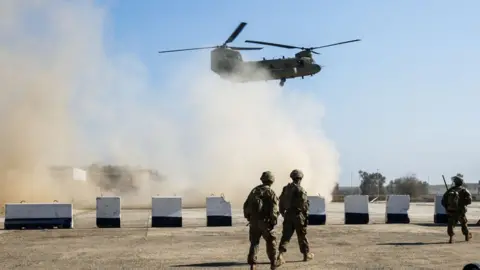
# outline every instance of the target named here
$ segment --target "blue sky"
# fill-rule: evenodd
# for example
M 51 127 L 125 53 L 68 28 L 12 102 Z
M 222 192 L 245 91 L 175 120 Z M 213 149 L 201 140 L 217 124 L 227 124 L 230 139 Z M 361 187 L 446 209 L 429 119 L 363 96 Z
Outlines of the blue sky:
M 113 51 L 128 52 L 137 56 L 150 70 L 152 83 L 161 83 L 165 66 L 175 66 L 177 59 L 181 61 L 195 54 L 209 54 L 205 51 L 158 56 L 157 50 L 221 44 L 242 20 L 249 24 L 233 44 L 246 45 L 243 40 L 254 39 L 303 46 L 317 46 L 361 37 L 361 42 L 323 49 L 315 61 L 326 67 L 318 75 L 302 80 L 290 80 L 286 83 L 296 89 L 307 89 L 319 96 L 327 112 L 322 124 L 328 137 L 334 141 L 341 155 L 341 185 L 350 185 L 350 176 L 353 171 L 353 184 L 358 184 L 357 173 L 358 169 L 383 172 L 389 179 L 413 172 L 431 183 L 441 183 L 441 174 L 448 176 L 462 171 L 468 182 L 480 181 L 479 153 L 480 149 L 480 72 L 478 66 L 480 62 L 480 32 L 479 1 L 463 1 L 456 3 L 442 0 L 430 1 L 318 1 L 212 1 L 158 1 L 96 0 L 109 8 L 109 17 L 107 45 Z M 267 46 L 264 50 L 246 53 L 250 59 L 293 55 L 296 51 Z M 204 68 L 210 68 L 207 61 Z

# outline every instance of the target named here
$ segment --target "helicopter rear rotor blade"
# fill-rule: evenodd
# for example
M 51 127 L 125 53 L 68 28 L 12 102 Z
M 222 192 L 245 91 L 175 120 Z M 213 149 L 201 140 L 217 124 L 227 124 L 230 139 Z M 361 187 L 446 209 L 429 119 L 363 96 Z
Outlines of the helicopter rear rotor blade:
M 356 40 L 351 40 L 337 43 L 326 45 L 317 47 L 313 47 L 310 49 L 316 49 L 323 48 L 327 47 L 340 45 L 348 43 L 357 42 L 362 40 L 360 39 L 354 39 Z
M 304 48 L 294 46 L 281 44 L 268 42 L 259 41 L 249 40 L 244 41 L 247 43 L 252 43 L 266 45 L 280 47 L 290 49 L 302 49 Z
M 219 47 L 217 46 L 212 46 L 208 47 L 202 47 L 192 48 L 182 49 L 170 50 L 160 51 L 157 53 L 168 53 L 172 52 L 189 51 L 194 50 L 211 49 Z
M 237 27 L 232 33 L 228 39 L 227 39 L 223 45 L 225 45 L 234 41 L 238 35 L 242 32 L 244 28 L 247 24 L 246 22 L 241 22 Z

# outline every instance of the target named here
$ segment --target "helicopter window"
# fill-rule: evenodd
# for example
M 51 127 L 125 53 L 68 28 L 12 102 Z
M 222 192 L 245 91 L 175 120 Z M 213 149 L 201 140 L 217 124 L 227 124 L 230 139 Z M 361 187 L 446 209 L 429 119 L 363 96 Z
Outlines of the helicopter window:
M 304 67 L 304 63 L 305 65 L 304 60 L 298 60 L 297 62 L 299 66 L 300 67 Z

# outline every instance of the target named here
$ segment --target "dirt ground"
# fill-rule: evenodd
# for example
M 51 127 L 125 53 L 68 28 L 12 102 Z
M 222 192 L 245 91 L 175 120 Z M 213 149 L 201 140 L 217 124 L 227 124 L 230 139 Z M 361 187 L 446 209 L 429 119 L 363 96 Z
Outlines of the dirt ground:
M 247 228 L 243 219 L 235 212 L 234 227 L 204 227 L 201 213 L 185 212 L 185 227 L 168 229 L 148 228 L 147 224 L 149 211 L 122 212 L 122 229 L 95 229 L 95 212 L 79 213 L 75 222 L 75 230 L 0 231 L 0 241 L 3 249 L 0 255 L 0 269 L 202 269 L 248 269 L 246 258 L 249 246 Z M 406 224 L 402 225 L 382 224 L 354 225 L 329 224 L 322 226 L 310 226 L 308 232 L 312 250 L 315 254 L 315 260 L 308 262 L 302 262 L 295 236 L 292 240 L 286 257 L 287 263 L 278 269 L 461 269 L 465 264 L 480 260 L 480 227 L 471 227 L 474 238 L 471 242 L 465 242 L 459 228 L 456 228 L 456 244 L 447 244 L 446 227 Z M 269 269 L 265 252 L 265 245 L 262 239 L 259 256 L 261 264 L 258 269 Z M 374 217 L 379 224 L 381 215 Z M 277 229 L 279 239 L 281 224 Z
M 176 268 L 191 269 L 248 269 L 245 263 L 248 250 L 248 242 L 247 227 L 230 227 L 225 229 L 215 228 L 148 229 L 143 228 L 121 229 L 95 229 L 28 231 L 17 231 L 0 235 L 3 250 L 0 254 L 0 269 L 172 269 Z M 458 231 L 457 235 L 457 243 L 452 245 L 446 243 L 445 227 L 424 227 L 417 225 L 331 225 L 309 228 L 309 240 L 316 259 L 306 263 L 302 261 L 295 238 L 291 243 L 286 257 L 287 263 L 280 269 L 461 269 L 467 263 L 479 260 L 480 241 L 474 239 L 466 244 Z M 260 262 L 267 263 L 264 244 L 262 240 L 259 257 Z M 479 228 L 471 228 L 474 235 L 480 235 Z M 263 264 L 258 269 L 269 269 L 269 265 Z

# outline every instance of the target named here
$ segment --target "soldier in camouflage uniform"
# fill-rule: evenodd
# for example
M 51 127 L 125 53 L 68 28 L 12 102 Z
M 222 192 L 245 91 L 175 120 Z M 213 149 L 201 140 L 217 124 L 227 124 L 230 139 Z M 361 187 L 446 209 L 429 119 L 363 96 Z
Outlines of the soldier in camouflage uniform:
M 255 187 L 250 193 L 243 205 L 244 216 L 249 222 L 249 233 L 250 247 L 248 257 L 248 263 L 253 270 L 257 263 L 257 256 L 260 239 L 262 236 L 266 242 L 266 251 L 271 264 L 271 269 L 276 269 L 276 237 L 273 230 L 276 225 L 279 214 L 278 207 L 278 198 L 275 193 L 271 188 L 274 181 L 274 177 L 270 170 L 262 173 L 261 178 L 262 184 Z
M 467 210 L 467 205 L 471 205 L 472 199 L 470 192 L 463 186 L 463 177 L 460 173 L 455 176 L 452 179 L 454 183 L 454 186 L 448 189 L 445 193 L 442 198 L 441 204 L 446 210 L 448 217 L 448 223 L 447 232 L 449 236 L 449 243 L 453 242 L 454 231 L 453 230 L 456 224 L 460 221 L 462 233 L 465 237 L 465 241 L 469 241 L 472 237 L 472 234 L 468 230 L 466 214 Z M 458 202 L 455 202 L 455 197 L 458 196 L 456 200 Z
M 282 235 L 279 247 L 279 254 L 277 260 L 277 267 L 285 263 L 283 255 L 287 251 L 286 247 L 290 240 L 294 232 L 296 232 L 300 250 L 303 255 L 303 260 L 306 261 L 313 259 L 314 254 L 310 253 L 308 240 L 306 236 L 307 232 L 309 203 L 306 191 L 301 187 L 300 183 L 303 177 L 303 173 L 299 170 L 293 170 L 290 175 L 290 177 L 293 181 L 284 187 L 279 199 L 280 200 L 279 204 L 280 214 L 284 217 Z

